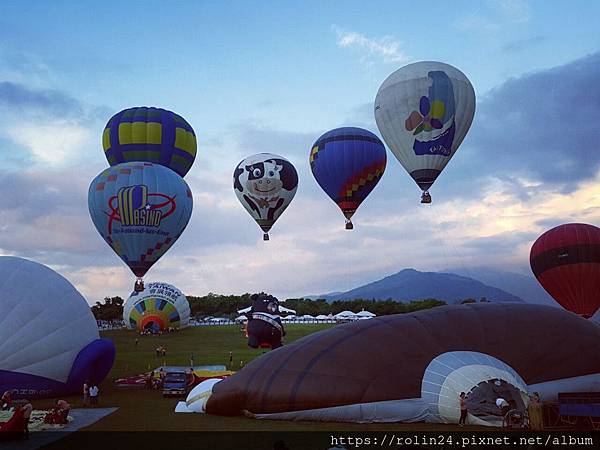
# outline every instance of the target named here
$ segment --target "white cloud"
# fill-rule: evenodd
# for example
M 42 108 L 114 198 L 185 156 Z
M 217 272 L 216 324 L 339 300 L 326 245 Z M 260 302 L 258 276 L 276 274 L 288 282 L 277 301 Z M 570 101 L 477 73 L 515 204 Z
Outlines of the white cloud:
M 405 62 L 409 59 L 402 49 L 402 43 L 390 36 L 386 36 L 379 38 L 369 38 L 357 32 L 345 30 L 336 25 L 332 25 L 332 30 L 336 33 L 338 46 L 342 48 L 354 48 L 362 52 L 363 57 L 375 57 L 380 59 L 387 63 L 400 63 Z
M 89 150 L 94 140 L 91 130 L 77 123 L 64 120 L 55 120 L 44 123 L 14 123 L 5 128 L 4 134 L 13 141 L 29 150 L 36 161 L 42 164 L 47 164 L 55 167 L 67 165 L 75 159 L 79 160 L 83 153 Z M 97 151 L 102 151 L 97 143 Z
M 484 33 L 497 32 L 503 30 L 507 25 L 524 23 L 529 21 L 531 17 L 531 9 L 529 3 L 524 0 L 492 0 L 484 4 L 479 4 L 480 7 L 485 6 L 485 12 L 480 11 L 469 13 L 454 23 L 455 27 L 462 31 L 472 31 Z

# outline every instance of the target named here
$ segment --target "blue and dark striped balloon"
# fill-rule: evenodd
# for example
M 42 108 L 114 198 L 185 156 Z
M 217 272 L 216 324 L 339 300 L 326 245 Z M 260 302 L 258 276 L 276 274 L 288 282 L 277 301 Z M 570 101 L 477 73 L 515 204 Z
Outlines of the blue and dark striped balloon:
M 156 163 L 168 167 L 184 178 L 193 164 L 197 150 L 196 137 L 194 131 L 188 122 L 180 116 L 168 110 L 151 107 L 136 107 L 121 111 L 113 116 L 108 122 L 103 133 L 103 146 L 106 158 L 111 166 L 122 163 L 135 161 Z
M 384 145 L 376 135 L 364 129 L 353 127 L 344 127 L 332 130 L 322 135 L 313 145 L 310 154 L 310 166 L 315 179 L 328 196 L 335 202 L 349 221 L 357 209 L 378 183 L 386 168 L 386 151 Z

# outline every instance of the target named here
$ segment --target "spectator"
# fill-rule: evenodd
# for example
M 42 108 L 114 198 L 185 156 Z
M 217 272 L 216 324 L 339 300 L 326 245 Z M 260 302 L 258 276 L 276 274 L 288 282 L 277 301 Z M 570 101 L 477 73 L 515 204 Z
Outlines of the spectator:
M 92 407 L 96 407 L 98 404 L 98 399 L 99 389 L 97 385 L 96 384 L 92 384 L 92 385 L 89 389 L 89 394 L 90 402 Z
M 10 409 L 12 405 L 12 397 L 10 391 L 5 391 L 0 400 L 0 410 L 6 411 Z
M 543 430 L 543 407 L 540 398 L 539 393 L 535 392 L 530 399 L 530 403 L 528 406 L 528 411 L 530 427 L 533 430 Z
M 509 404 L 504 398 L 500 397 L 496 399 L 496 404 L 499 409 L 500 407 L 502 417 L 504 418 L 510 409 L 510 405 Z
M 134 346 L 136 347 L 138 346 L 138 342 L 139 342 L 138 338 L 136 337 L 134 341 Z
M 55 406 L 60 414 L 60 421 L 59 423 L 63 424 L 67 424 L 68 422 L 68 415 L 70 411 L 71 407 L 69 403 L 65 400 L 61 399 L 57 399 L 55 403 Z
M 28 426 L 33 408 L 33 407 L 29 401 L 30 400 L 24 400 L 22 408 L 23 414 L 22 424 L 25 437 L 25 439 L 29 439 L 29 431 Z
M 460 415 L 459 424 L 461 427 L 465 425 L 468 414 L 468 412 L 466 402 L 466 396 L 465 392 L 461 392 L 460 395 L 459 399 L 460 407 Z
M 87 381 L 86 379 L 83 385 L 83 407 L 89 406 L 90 402 L 89 387 L 90 387 L 88 379 Z

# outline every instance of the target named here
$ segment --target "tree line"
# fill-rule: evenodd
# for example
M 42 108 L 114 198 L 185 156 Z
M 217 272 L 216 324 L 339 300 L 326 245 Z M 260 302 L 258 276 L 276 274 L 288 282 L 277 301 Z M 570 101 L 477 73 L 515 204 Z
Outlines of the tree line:
M 407 302 L 400 302 L 389 299 L 383 301 L 371 299 L 356 299 L 348 301 L 336 301 L 329 303 L 324 299 L 313 300 L 304 298 L 294 298 L 286 300 L 284 304 L 286 308 L 295 310 L 297 315 L 334 315 L 345 310 L 356 312 L 367 310 L 379 316 L 392 314 L 412 312 L 446 304 L 446 302 L 435 299 L 426 299 Z M 192 317 L 202 317 L 213 316 L 235 318 L 238 310 L 251 306 L 250 293 L 246 293 L 242 295 L 222 295 L 210 293 L 204 296 L 187 296 L 190 306 Z M 102 302 L 98 301 L 91 308 L 92 312 L 97 320 L 122 320 L 124 299 L 118 297 L 106 297 Z M 464 301 L 472 303 L 473 299 L 468 299 Z

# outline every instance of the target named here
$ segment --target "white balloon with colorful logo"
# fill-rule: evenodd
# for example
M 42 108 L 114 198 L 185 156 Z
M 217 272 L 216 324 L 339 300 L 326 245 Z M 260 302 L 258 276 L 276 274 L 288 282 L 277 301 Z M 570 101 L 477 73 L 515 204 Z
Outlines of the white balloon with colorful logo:
M 154 332 L 165 330 L 170 328 L 177 329 L 185 328 L 189 325 L 190 311 L 189 302 L 183 293 L 173 285 L 161 282 L 147 283 L 143 291 L 133 292 L 124 304 L 123 313 L 123 318 L 128 328 L 140 331 L 148 330 Z
M 374 105 L 374 112 L 377 125 L 387 145 L 405 169 L 424 192 L 423 203 L 431 202 L 428 191 L 453 156 L 465 137 L 474 117 L 475 107 L 475 95 L 473 87 L 468 79 L 461 71 L 450 65 L 431 61 L 424 61 L 407 65 L 392 73 L 379 88 Z

